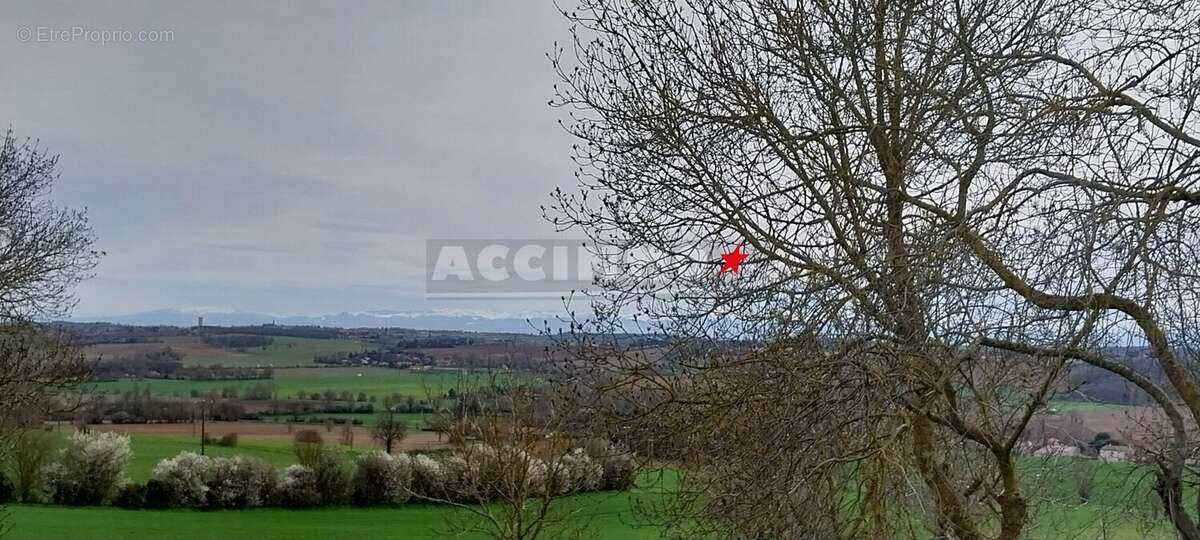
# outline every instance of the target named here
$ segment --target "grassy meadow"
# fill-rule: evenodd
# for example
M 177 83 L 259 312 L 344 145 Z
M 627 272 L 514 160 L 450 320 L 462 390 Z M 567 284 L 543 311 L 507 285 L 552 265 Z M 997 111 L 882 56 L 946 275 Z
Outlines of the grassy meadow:
M 320 368 L 303 368 L 275 369 L 272 379 L 248 380 L 229 380 L 129 379 L 93 383 L 95 390 L 101 393 L 117 394 L 129 391 L 135 387 L 143 389 L 148 387 L 153 395 L 188 397 L 193 389 L 203 393 L 211 391 L 220 392 L 223 388 L 235 387 L 244 389 L 264 384 L 273 385 L 278 389 L 282 398 L 291 399 L 301 390 L 307 394 L 329 390 L 337 392 L 349 391 L 356 395 L 360 392 L 379 398 L 396 393 L 421 399 L 426 397 L 427 393 L 437 397 L 456 387 L 463 376 L 457 371 L 438 370 L 418 371 L 376 367 L 336 367 Z
M 184 438 L 137 434 L 130 436 L 130 444 L 133 456 L 126 469 L 126 476 L 133 482 L 144 482 L 151 477 L 154 466 L 161 460 L 171 458 L 185 451 L 200 452 L 199 438 Z M 243 440 L 235 447 L 223 447 L 212 444 L 205 445 L 205 454 L 214 457 L 244 455 L 260 459 L 281 469 L 296 462 L 291 444 L 285 441 Z
M 6 539 L 77 540 L 92 538 L 153 538 L 161 540 L 210 538 L 217 539 L 243 538 L 292 540 L 298 538 L 343 539 L 382 538 L 435 539 L 448 537 L 445 520 L 460 511 L 447 506 L 411 503 L 395 507 L 381 508 L 340 507 L 304 509 L 263 508 L 219 511 L 182 510 L 126 510 L 108 507 L 90 507 L 80 508 L 21 504 L 8 506 L 10 529 Z M 588 524 L 591 537 L 606 540 L 632 540 L 661 538 L 661 531 L 655 527 L 639 526 L 634 501 L 651 502 L 658 496 L 653 489 L 641 489 L 630 492 L 607 492 L 583 494 L 565 498 L 556 503 L 561 512 L 571 512 L 572 520 Z M 457 538 L 484 538 L 479 535 L 468 535 Z
M 1053 400 L 1048 403 L 1047 409 L 1051 409 L 1058 413 L 1066 413 L 1075 411 L 1082 412 L 1116 412 L 1128 410 L 1131 406 L 1121 404 L 1092 401 L 1064 400 Z

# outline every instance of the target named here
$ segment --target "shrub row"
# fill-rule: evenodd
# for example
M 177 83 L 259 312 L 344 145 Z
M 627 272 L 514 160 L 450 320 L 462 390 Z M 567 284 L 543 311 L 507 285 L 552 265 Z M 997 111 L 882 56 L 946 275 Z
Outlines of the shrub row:
M 280 472 L 261 460 L 245 456 L 214 458 L 186 452 L 157 463 L 147 484 L 122 484 L 122 473 L 130 455 L 127 438 L 113 433 L 73 434 L 59 457 L 45 469 L 47 491 L 51 502 L 73 505 L 111 504 L 128 508 L 238 508 L 270 505 L 300 507 L 351 502 L 358 505 L 400 504 L 410 499 L 476 502 L 517 494 L 526 496 L 557 495 L 596 490 L 627 489 L 633 484 L 634 462 L 630 454 L 605 446 L 577 448 L 547 461 L 516 447 L 473 445 L 456 452 L 435 455 L 370 453 L 357 456 L 351 464 L 330 450 L 316 451 Z

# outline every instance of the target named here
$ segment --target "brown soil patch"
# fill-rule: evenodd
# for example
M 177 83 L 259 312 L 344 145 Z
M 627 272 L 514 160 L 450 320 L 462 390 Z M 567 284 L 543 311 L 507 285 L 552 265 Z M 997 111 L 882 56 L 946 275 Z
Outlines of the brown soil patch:
M 84 347 L 85 355 L 91 358 L 102 355 L 106 358 L 110 358 L 138 353 L 159 351 L 170 348 L 181 353 L 185 356 L 200 356 L 204 357 L 217 356 L 232 356 L 229 352 L 219 347 L 215 347 L 206 343 L 201 339 L 190 336 L 170 336 L 154 342 L 124 343 L 94 344 Z
M 1162 423 L 1162 415 L 1156 407 L 1130 406 L 1119 409 L 1096 411 L 1075 411 L 1035 416 L 1030 422 L 1025 434 L 1025 440 L 1037 441 L 1043 438 L 1055 438 L 1061 441 L 1089 441 L 1096 433 L 1105 432 L 1120 440 L 1136 438 L 1146 433 L 1146 427 Z

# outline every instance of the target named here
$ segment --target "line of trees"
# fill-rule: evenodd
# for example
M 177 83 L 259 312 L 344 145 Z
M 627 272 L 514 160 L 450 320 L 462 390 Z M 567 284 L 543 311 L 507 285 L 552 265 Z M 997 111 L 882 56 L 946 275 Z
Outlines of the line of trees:
M 269 336 L 257 335 L 225 334 L 212 334 L 203 336 L 203 341 L 208 344 L 217 347 L 241 350 L 252 348 L 265 348 L 274 343 L 274 338 Z

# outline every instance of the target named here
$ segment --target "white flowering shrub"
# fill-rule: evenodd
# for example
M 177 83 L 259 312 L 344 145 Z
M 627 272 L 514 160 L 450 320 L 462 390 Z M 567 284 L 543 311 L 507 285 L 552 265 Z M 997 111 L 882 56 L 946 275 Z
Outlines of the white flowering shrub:
M 127 436 L 109 432 L 91 433 L 75 432 L 70 437 L 55 461 L 45 468 L 45 479 L 50 498 L 54 503 L 76 505 L 91 505 L 102 504 L 111 498 L 123 482 L 124 469 L 132 455 Z
M 152 478 L 160 483 L 165 489 L 166 501 L 159 501 L 164 506 L 200 507 L 206 505 L 209 489 L 207 481 L 211 459 L 192 452 L 183 452 L 173 458 L 162 460 L 153 469 Z
M 564 460 L 561 456 L 559 459 L 553 459 L 546 463 L 545 482 L 544 491 L 551 495 L 564 495 L 568 494 L 573 490 L 571 472 Z
M 527 480 L 529 484 L 530 491 L 530 495 L 536 497 L 540 497 L 547 494 L 547 490 L 550 468 L 545 461 L 535 458 L 529 461 L 529 469 L 527 473 Z
M 406 501 L 409 497 L 409 486 L 412 475 L 410 463 L 406 456 L 399 459 L 381 451 L 362 455 L 356 457 L 352 500 L 355 504 L 362 505 L 394 504 Z
M 479 463 L 469 471 L 474 474 L 473 481 L 476 486 L 476 494 L 485 498 L 539 495 L 545 493 L 546 467 L 545 463 L 522 448 L 510 445 L 478 447 L 475 452 L 469 453 Z
M 441 462 L 424 453 L 412 456 L 405 456 L 410 463 L 411 475 L 411 481 L 410 488 L 412 493 L 418 496 L 431 497 L 441 497 L 445 494 L 446 478 Z
M 497 497 L 559 495 L 603 489 L 624 489 L 632 485 L 634 466 L 632 455 L 615 448 L 600 457 L 594 457 L 582 448 L 576 448 L 548 462 L 519 447 L 474 445 L 452 454 L 401 454 L 393 456 L 382 452 L 362 455 L 356 458 L 351 501 L 360 505 L 401 503 L 411 497 L 439 499 L 468 503 L 491 500 Z M 320 472 L 302 467 L 286 474 L 278 489 L 304 491 L 307 481 L 305 475 L 314 476 L 319 503 L 328 503 L 321 485 Z M 289 497 L 296 501 L 305 497 Z
M 209 461 L 208 468 L 204 475 L 204 482 L 207 487 L 207 506 L 223 508 L 237 508 L 251 506 L 260 506 L 266 504 L 275 488 L 277 479 L 273 467 L 263 461 L 240 455 L 232 457 L 216 458 Z
M 593 459 L 580 447 L 570 451 L 561 458 L 561 463 L 567 475 L 569 484 L 568 491 L 591 491 L 599 488 L 603 479 L 604 469 L 602 464 Z
M 316 473 L 302 465 L 296 464 L 288 467 L 284 470 L 276 487 L 274 499 L 279 505 L 298 507 L 318 505 L 321 501 L 321 494 L 318 489 Z
M 456 453 L 444 457 L 441 461 L 441 466 L 443 482 L 442 487 L 443 497 L 457 502 L 471 502 L 477 498 L 476 488 L 479 470 L 478 462 L 474 460 L 468 460 L 465 454 Z
M 504 494 L 512 494 L 521 490 L 524 475 L 518 469 L 524 466 L 524 462 L 517 463 L 519 457 L 526 457 L 521 450 L 511 446 L 492 446 L 478 444 L 468 447 L 459 455 L 460 459 L 448 458 L 446 464 L 452 464 L 453 468 L 448 474 L 448 489 L 452 489 L 455 497 L 461 500 L 488 500 Z

